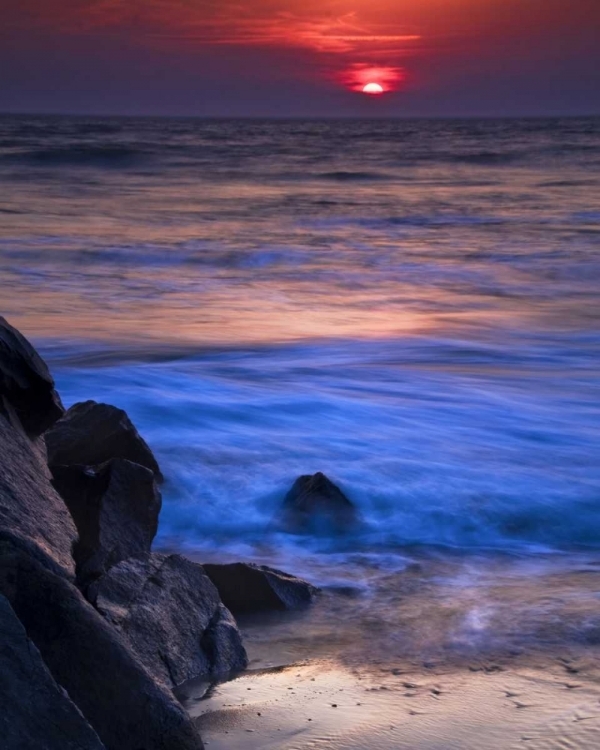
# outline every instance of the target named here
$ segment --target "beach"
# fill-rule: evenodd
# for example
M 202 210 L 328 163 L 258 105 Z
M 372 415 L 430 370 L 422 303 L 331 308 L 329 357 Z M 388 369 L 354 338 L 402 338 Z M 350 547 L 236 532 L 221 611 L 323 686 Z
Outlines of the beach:
M 356 575 L 348 574 L 346 584 L 325 591 L 312 609 L 303 613 L 241 618 L 240 623 L 250 657 L 249 672 L 235 680 L 211 687 L 201 681 L 182 687 L 181 695 L 209 747 L 330 748 L 514 748 L 595 747 L 600 718 L 597 646 L 600 624 L 595 613 L 599 576 L 597 559 L 581 557 L 575 570 L 559 558 L 534 561 L 486 555 L 465 563 L 459 556 L 439 552 L 433 556 L 410 555 L 404 572 L 387 573 L 383 587 L 356 591 Z
M 576 686 L 558 670 L 527 668 L 487 673 L 407 671 L 394 676 L 378 674 L 356 677 L 326 664 L 316 664 L 311 667 L 293 667 L 283 673 L 250 675 L 217 690 L 212 698 L 191 706 L 191 712 L 201 714 L 197 722 L 209 747 L 218 748 L 409 748 L 448 748 L 464 750 L 522 748 L 595 747 L 599 722 L 597 680 L 585 676 Z

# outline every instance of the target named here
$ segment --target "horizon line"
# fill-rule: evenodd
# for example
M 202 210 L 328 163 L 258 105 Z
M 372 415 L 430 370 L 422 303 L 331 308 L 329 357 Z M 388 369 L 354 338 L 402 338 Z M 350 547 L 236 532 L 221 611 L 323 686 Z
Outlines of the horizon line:
M 5 111 L 0 110 L 0 117 L 94 118 L 129 119 L 201 120 L 280 121 L 364 121 L 379 120 L 383 121 L 454 120 L 547 120 L 570 119 L 600 119 L 600 111 L 584 113 L 515 114 L 464 114 L 432 115 L 281 115 L 210 115 L 194 114 L 108 113 L 95 112 L 85 113 L 81 112 Z

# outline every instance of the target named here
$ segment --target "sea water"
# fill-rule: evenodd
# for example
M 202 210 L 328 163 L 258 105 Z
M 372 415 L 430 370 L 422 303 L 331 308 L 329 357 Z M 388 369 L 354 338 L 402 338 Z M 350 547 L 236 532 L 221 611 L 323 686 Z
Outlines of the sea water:
M 352 565 L 403 569 L 408 547 L 453 549 L 467 559 L 484 551 L 531 556 L 594 554 L 600 544 L 600 119 L 401 121 L 305 121 L 0 117 L 0 267 L 3 314 L 35 343 L 50 364 L 65 405 L 92 398 L 125 408 L 156 454 L 166 478 L 157 547 L 224 559 L 266 559 L 332 584 Z M 270 520 L 296 476 L 323 470 L 357 504 L 364 523 L 359 533 L 344 539 L 303 539 L 275 531 Z

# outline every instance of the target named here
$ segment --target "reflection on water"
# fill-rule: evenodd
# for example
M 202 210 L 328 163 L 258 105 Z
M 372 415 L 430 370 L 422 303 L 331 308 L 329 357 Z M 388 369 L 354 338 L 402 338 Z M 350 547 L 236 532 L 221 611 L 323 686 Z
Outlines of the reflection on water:
M 5 306 L 16 322 L 36 336 L 131 342 L 140 339 L 213 343 L 267 342 L 320 337 L 387 337 L 414 331 L 448 331 L 461 335 L 494 338 L 506 328 L 588 328 L 597 317 L 599 198 L 600 120 L 553 121 L 288 123 L 0 118 L 0 271 L 10 292 Z

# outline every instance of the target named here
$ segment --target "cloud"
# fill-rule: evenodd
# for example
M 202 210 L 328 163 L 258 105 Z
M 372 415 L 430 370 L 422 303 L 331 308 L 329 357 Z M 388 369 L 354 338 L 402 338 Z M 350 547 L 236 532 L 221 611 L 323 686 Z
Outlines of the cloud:
M 243 36 L 237 38 L 247 43 L 293 46 L 311 49 L 319 52 L 345 54 L 368 48 L 376 50 L 382 47 L 388 48 L 393 47 L 404 48 L 410 43 L 421 39 L 415 34 L 386 32 L 376 26 L 362 23 L 354 13 L 338 17 L 329 16 L 304 18 L 290 13 L 282 13 L 275 17 L 262 19 L 251 26 L 238 25 L 235 31 Z M 218 32 L 213 38 L 213 42 L 218 43 Z
M 282 0 L 258 0 L 242 3 L 231 0 L 104 0 L 66 0 L 50 3 L 45 0 L 23 0 L 7 9 L 5 17 L 9 25 L 57 32 L 66 35 L 124 33 L 130 38 L 148 42 L 176 40 L 186 44 L 302 48 L 329 54 L 375 53 L 379 50 L 405 50 L 421 38 L 411 30 L 390 29 L 389 24 L 366 22 L 355 13 L 334 13 L 338 3 L 333 0 L 289 3 Z M 299 7 L 294 10 L 288 9 L 295 4 Z

